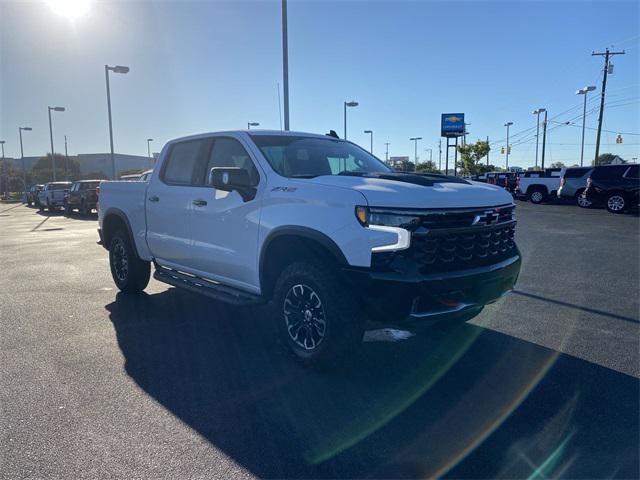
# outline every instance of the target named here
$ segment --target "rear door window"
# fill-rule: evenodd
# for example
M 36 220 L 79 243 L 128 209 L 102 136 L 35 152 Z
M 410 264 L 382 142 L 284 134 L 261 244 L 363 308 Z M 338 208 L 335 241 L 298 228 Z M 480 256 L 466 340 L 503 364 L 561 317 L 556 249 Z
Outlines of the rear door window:
M 606 166 L 600 167 L 595 169 L 592 175 L 593 179 L 606 180 L 620 178 L 629 167 L 626 165 L 618 165 L 614 166 Z
M 625 174 L 625 178 L 636 179 L 640 178 L 640 165 L 631 165 Z
M 571 168 L 566 170 L 565 175 L 564 173 L 565 178 L 579 178 L 583 176 L 590 170 L 592 169 L 588 168 Z
M 171 151 L 163 169 L 162 176 L 163 181 L 168 184 L 181 185 L 191 185 L 197 183 L 194 178 L 195 168 L 203 149 L 204 140 L 191 140 L 177 143 L 172 146 Z

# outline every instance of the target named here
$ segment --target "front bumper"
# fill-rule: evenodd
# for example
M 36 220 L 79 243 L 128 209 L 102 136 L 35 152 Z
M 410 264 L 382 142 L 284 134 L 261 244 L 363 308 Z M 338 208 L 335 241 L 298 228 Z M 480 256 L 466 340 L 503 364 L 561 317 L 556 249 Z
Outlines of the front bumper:
M 398 272 L 381 272 L 347 268 L 345 272 L 351 284 L 361 295 L 370 312 L 389 313 L 388 318 L 402 319 L 400 323 L 410 325 L 428 325 L 445 320 L 454 320 L 458 318 L 470 318 L 481 311 L 485 305 L 492 303 L 512 290 L 516 283 L 521 267 L 521 257 L 516 248 L 516 255 L 492 265 L 451 272 L 427 274 L 417 278 Z

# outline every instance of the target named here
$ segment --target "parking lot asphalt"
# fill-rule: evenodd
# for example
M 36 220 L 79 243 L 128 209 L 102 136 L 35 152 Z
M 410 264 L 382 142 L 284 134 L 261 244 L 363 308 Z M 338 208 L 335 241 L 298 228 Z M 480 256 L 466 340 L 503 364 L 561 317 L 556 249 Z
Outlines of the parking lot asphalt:
M 444 476 L 459 478 L 504 477 L 638 478 L 639 474 L 639 258 L 639 217 L 561 205 L 535 205 L 519 202 L 517 240 L 524 257 L 517 291 L 488 307 L 473 321 L 456 329 L 436 328 L 400 341 L 367 341 L 358 355 L 337 372 L 310 372 L 290 362 L 271 341 L 263 308 L 235 309 L 153 281 L 143 296 L 118 294 L 109 274 L 106 251 L 97 244 L 96 219 L 43 214 L 22 205 L 0 205 L 0 478 L 124 478 L 381 477 L 406 478 Z M 368 339 L 391 338 L 383 333 Z

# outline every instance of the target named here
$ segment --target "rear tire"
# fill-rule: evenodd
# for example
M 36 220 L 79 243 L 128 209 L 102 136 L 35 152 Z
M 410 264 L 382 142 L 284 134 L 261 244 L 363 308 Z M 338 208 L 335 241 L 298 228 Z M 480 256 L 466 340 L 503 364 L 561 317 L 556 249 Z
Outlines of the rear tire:
M 535 204 L 539 204 L 545 201 L 547 201 L 546 200 L 548 196 L 546 192 L 541 188 L 537 188 L 533 187 L 535 188 L 530 189 L 528 193 L 528 198 L 531 203 Z
M 289 352 L 298 361 L 306 366 L 315 367 L 333 366 L 361 345 L 364 332 L 365 319 L 352 292 L 334 269 L 320 262 L 306 260 L 290 264 L 281 273 L 276 283 L 272 305 L 273 314 L 279 338 Z
M 591 200 L 587 199 L 585 195 L 584 194 L 584 190 L 580 191 L 576 194 L 576 203 L 579 207 L 584 208 L 590 208 L 593 206 L 593 202 Z
M 145 261 L 140 259 L 126 232 L 121 230 L 114 234 L 111 240 L 109 250 L 109 259 L 110 267 L 113 279 L 116 285 L 122 292 L 129 293 L 139 293 L 143 291 L 148 284 L 150 277 L 150 262 Z
M 626 199 L 623 194 L 618 192 L 615 192 L 608 195 L 606 199 L 606 204 L 607 210 L 611 213 L 619 214 L 624 212 L 627 208 L 627 203 Z

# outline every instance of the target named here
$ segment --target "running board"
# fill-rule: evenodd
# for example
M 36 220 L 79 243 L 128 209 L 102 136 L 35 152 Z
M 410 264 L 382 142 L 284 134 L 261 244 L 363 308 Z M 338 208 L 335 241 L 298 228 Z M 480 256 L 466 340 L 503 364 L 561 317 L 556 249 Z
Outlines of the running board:
M 250 305 L 264 303 L 263 297 L 218 283 L 156 265 L 156 269 L 154 274 L 154 278 L 159 281 L 176 287 L 185 289 L 195 293 L 201 294 L 219 301 L 234 305 Z

